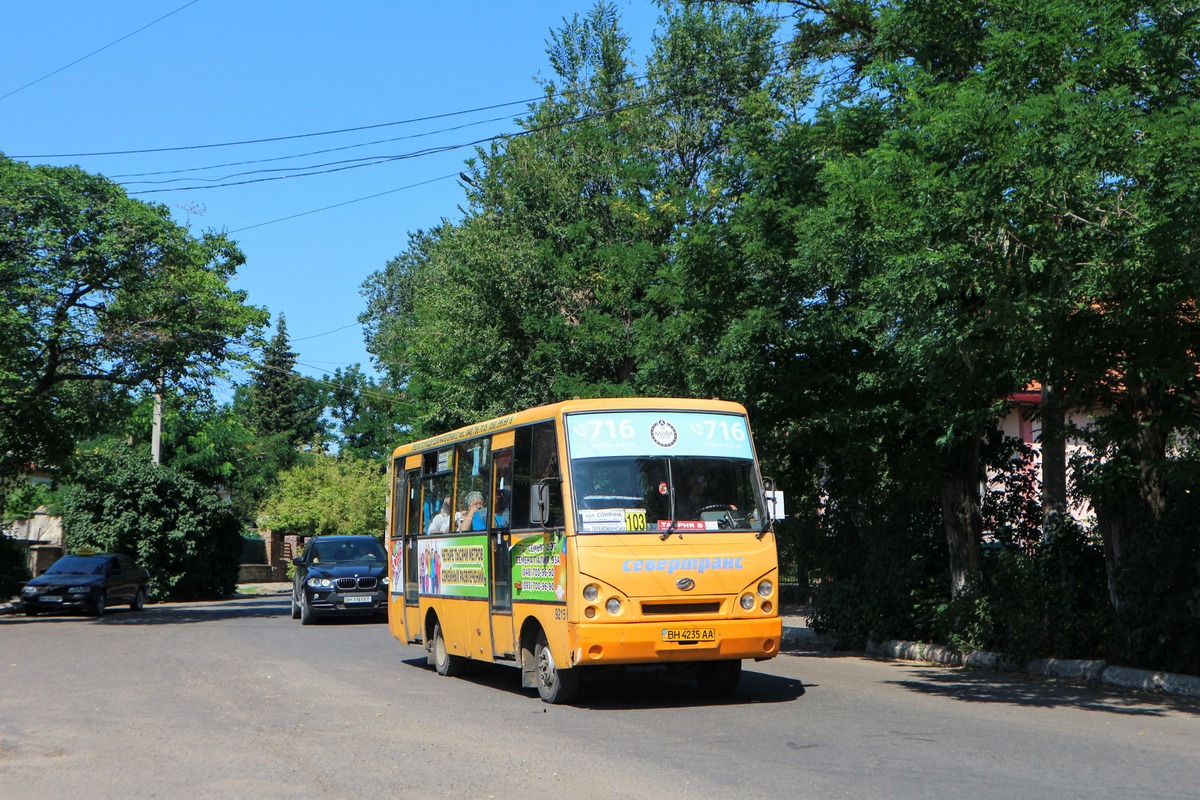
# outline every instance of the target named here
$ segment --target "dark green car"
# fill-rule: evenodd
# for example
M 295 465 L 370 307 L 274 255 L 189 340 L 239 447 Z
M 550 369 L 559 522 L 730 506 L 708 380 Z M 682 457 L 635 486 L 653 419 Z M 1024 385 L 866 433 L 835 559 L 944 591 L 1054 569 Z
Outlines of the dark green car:
M 21 593 L 22 606 L 26 615 L 32 616 L 42 612 L 70 610 L 82 611 L 101 617 L 109 607 L 127 604 L 131 610 L 140 610 L 144 604 L 150 577 L 149 572 L 127 556 L 119 554 L 78 554 L 61 557 L 46 572 L 27 583 Z

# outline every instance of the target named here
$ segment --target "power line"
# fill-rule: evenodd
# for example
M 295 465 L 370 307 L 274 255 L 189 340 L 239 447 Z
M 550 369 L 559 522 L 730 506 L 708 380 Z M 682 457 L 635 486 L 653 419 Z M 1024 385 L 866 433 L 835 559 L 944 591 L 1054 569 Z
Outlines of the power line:
M 289 169 L 250 171 L 218 178 L 200 180 L 227 181 L 205 185 L 197 185 L 159 189 L 147 189 L 128 192 L 130 196 L 179 191 L 193 191 L 274 181 L 332 173 L 442 153 L 503 140 L 509 140 L 549 130 L 572 126 L 596 119 L 647 107 L 657 106 L 679 98 L 693 96 L 704 91 L 708 87 L 700 86 L 689 92 L 672 92 L 611 108 L 595 111 L 567 120 L 561 120 L 515 132 L 496 135 L 458 144 L 427 148 L 407 153 L 387 156 L 374 156 Z M 229 178 L 262 173 L 263 172 L 285 172 L 289 174 L 229 182 Z M 770 70 L 767 75 L 780 75 L 780 70 Z M 157 182 L 135 181 L 126 185 Z
M 253 144 L 268 143 L 341 134 L 396 126 L 457 116 L 533 102 L 542 98 L 536 97 L 523 100 L 512 101 L 465 110 L 383 123 L 326 131 L 207 144 L 130 150 L 78 153 L 17 155 L 9 157 L 24 160 L 39 158 L 67 158 L 145 154 L 219 148 Z
M 1 96 L 0 102 L 13 95 L 69 68 L 107 49 L 112 46 L 141 32 L 163 20 L 199 2 L 199 0 L 192 0 L 188 3 L 166 14 L 136 30 L 117 39 L 86 55 L 79 58 L 74 61 Z
M 318 338 L 345 330 L 358 325 L 361 323 L 354 322 L 324 333 L 303 337 L 292 338 L 291 341 L 303 341 Z
M 229 231 L 230 234 L 237 233 L 292 219 L 375 198 L 401 191 L 426 185 L 443 180 L 456 177 L 458 173 L 453 173 L 435 178 L 362 197 L 307 211 L 302 212 Z M 307 338 L 317 338 L 315 337 L 303 337 Z
M 276 142 L 335 135 L 402 125 L 447 118 L 559 98 L 568 97 L 573 94 L 581 94 L 596 88 L 594 83 L 580 89 L 550 92 L 539 96 L 455 111 L 389 122 L 324 131 L 205 144 L 125 150 L 78 153 L 11 155 L 10 158 L 25 160 L 39 158 L 70 158 L 124 155 L 134 155 L 207 149 Z M 623 86 L 653 79 L 649 74 L 628 77 L 621 82 Z M 390 141 L 395 141 L 400 139 L 389 139 L 376 142 L 318 151 L 309 154 L 317 154 Z M 419 135 L 430 135 L 501 119 L 496 118 Z M 787 42 L 776 42 L 770 49 L 777 52 L 787 46 Z M 248 161 L 214 167 L 241 165 L 260 161 Z M 729 57 L 727 61 L 741 58 L 744 54 Z M 307 154 L 299 154 L 283 158 L 300 157 Z M 145 173 L 149 175 L 168 173 Z
M 507 115 L 500 117 L 495 117 L 417 134 L 378 140 L 282 156 L 225 163 L 200 167 L 195 167 L 172 170 L 138 173 L 128 173 L 109 175 L 110 179 L 123 182 L 123 179 L 188 173 L 228 167 L 242 166 L 288 160 L 310 156 L 355 149 L 363 147 L 437 135 L 493 122 L 509 121 L 511 117 Z

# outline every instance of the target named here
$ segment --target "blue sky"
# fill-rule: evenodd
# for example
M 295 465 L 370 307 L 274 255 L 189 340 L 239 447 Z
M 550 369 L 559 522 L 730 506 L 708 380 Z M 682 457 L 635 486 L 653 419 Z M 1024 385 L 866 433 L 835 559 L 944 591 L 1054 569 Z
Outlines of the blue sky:
M 535 76 L 550 77 L 544 42 L 566 17 L 592 9 L 592 0 L 427 3 L 346 0 L 340 3 L 305 0 L 143 0 L 120 2 L 7 2 L 0 32 L 0 153 L 36 164 L 75 164 L 119 181 L 131 192 L 173 188 L 177 190 L 134 196 L 168 205 L 177 219 L 197 230 L 229 230 L 248 258 L 233 285 L 249 292 L 249 301 L 285 316 L 300 372 L 318 377 L 356 362 L 371 368 L 357 316 L 364 308 L 361 283 L 405 247 L 409 233 L 459 216 L 464 194 L 456 177 L 472 147 L 318 175 L 211 188 L 209 184 L 256 180 L 278 174 L 246 171 L 323 165 L 366 156 L 392 156 L 460 144 L 515 130 L 511 118 L 525 111 L 521 104 L 463 114 L 459 112 L 538 97 Z M 644 60 L 659 10 L 650 0 L 614 0 L 633 42 L 635 60 Z M 366 127 L 370 130 L 224 147 L 201 146 Z M 122 155 L 65 155 L 187 147 L 192 149 Z M 379 144 L 320 154 L 314 152 L 368 143 Z M 423 123 L 388 124 L 451 113 Z

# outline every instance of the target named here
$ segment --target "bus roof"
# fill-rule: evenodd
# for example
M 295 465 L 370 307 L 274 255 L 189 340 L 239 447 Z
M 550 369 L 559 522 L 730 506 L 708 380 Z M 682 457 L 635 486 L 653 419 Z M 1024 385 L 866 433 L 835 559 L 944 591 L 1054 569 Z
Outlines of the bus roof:
M 591 399 L 575 399 L 541 406 L 498 417 L 463 427 L 446 433 L 400 446 L 393 451 L 393 459 L 460 441 L 506 430 L 522 425 L 559 418 L 563 414 L 587 411 L 646 410 L 701 410 L 746 415 L 745 407 L 732 401 L 673 398 L 595 398 Z

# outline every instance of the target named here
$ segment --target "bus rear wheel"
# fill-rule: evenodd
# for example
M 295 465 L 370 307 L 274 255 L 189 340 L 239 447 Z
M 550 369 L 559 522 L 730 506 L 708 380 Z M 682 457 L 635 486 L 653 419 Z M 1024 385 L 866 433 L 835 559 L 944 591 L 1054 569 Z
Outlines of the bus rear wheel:
M 723 660 L 700 663 L 696 679 L 698 687 L 704 694 L 714 697 L 722 697 L 730 695 L 737 689 L 740 679 L 742 664 L 741 660 Z
M 431 645 L 434 664 L 437 673 L 442 676 L 454 676 L 462 673 L 464 666 L 464 659 L 460 656 L 449 654 L 439 622 L 434 625 Z
M 551 704 L 563 704 L 572 702 L 578 694 L 580 674 L 578 669 L 559 670 L 556 664 L 544 632 L 539 631 L 536 642 L 534 652 L 536 681 L 539 695 L 544 702 Z

